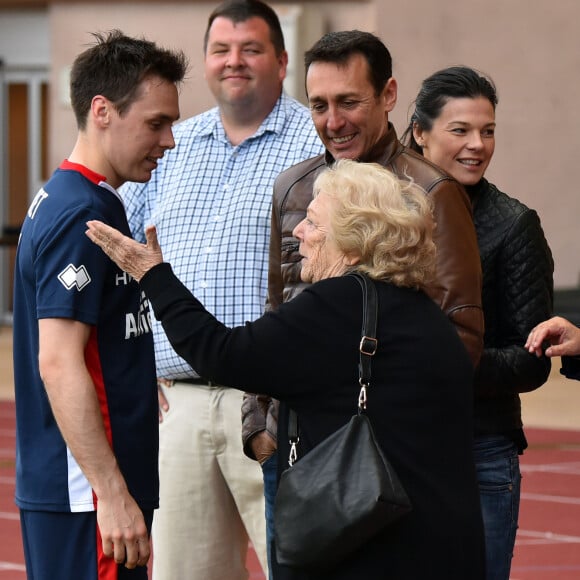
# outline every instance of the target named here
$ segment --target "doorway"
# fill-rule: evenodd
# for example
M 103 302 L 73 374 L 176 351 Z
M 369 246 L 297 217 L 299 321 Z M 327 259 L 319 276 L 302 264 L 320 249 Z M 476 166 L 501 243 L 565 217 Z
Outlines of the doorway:
M 0 141 L 2 153 L 0 162 L 1 196 L 0 202 L 1 246 L 0 266 L 2 283 L 0 287 L 0 322 L 10 322 L 12 314 L 12 291 L 14 262 L 19 230 L 25 216 L 29 204 L 38 190 L 47 179 L 48 111 L 48 71 L 44 68 L 27 67 L 7 68 L 0 69 Z

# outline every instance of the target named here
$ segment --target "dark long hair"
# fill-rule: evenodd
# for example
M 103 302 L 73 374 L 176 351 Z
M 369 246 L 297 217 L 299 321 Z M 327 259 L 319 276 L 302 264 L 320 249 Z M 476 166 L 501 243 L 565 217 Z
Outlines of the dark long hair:
M 489 100 L 495 110 L 498 100 L 495 86 L 492 80 L 488 77 L 471 68 L 464 66 L 454 66 L 437 71 L 422 82 L 420 90 L 415 100 L 415 109 L 411 116 L 409 124 L 402 136 L 402 142 L 412 149 L 422 154 L 422 152 L 413 135 L 413 127 L 416 123 L 419 128 L 425 131 L 431 130 L 434 122 L 440 115 L 443 108 L 450 99 L 457 98 L 472 98 L 483 97 Z

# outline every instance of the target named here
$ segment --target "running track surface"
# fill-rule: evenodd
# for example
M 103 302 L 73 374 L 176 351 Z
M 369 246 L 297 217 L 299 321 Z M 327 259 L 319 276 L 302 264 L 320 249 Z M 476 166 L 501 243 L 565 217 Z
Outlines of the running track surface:
M 522 459 L 522 501 L 520 509 L 520 523 L 512 569 L 511 580 L 580 580 L 580 431 L 568 431 L 528 428 L 526 432 L 530 446 Z M 14 403 L 10 401 L 0 401 L 0 580 L 26 580 L 20 535 L 18 513 L 13 501 L 15 465 L 14 454 L 15 435 Z M 248 556 L 249 580 L 264 580 L 264 576 L 254 553 L 251 549 Z

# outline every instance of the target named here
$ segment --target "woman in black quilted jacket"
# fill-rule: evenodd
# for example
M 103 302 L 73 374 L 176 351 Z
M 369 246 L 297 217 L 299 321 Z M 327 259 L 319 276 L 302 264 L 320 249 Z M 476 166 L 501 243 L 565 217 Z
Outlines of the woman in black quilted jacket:
M 475 455 L 486 538 L 487 580 L 508 580 L 517 527 L 521 477 L 518 457 L 527 446 L 522 423 L 520 393 L 537 389 L 548 379 L 551 363 L 546 356 L 536 357 L 524 348 L 528 333 L 537 323 L 551 316 L 553 300 L 553 259 L 536 213 L 486 180 L 484 175 L 494 153 L 496 92 L 492 81 L 470 68 L 459 66 L 438 71 L 423 81 L 405 137 L 410 147 L 441 167 L 463 184 L 471 199 L 483 273 L 482 299 L 485 323 L 484 351 L 475 375 Z

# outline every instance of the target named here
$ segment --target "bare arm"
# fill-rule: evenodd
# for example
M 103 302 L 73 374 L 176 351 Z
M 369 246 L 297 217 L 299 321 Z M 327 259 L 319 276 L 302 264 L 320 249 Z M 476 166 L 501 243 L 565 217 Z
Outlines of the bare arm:
M 128 491 L 127 487 L 107 438 L 94 385 L 86 366 L 84 354 L 92 327 L 74 320 L 53 318 L 39 320 L 39 368 L 56 421 L 66 443 L 93 489 L 97 497 L 97 519 L 102 539 L 103 553 L 130 568 L 146 564 L 150 555 L 149 538 L 142 512 Z

